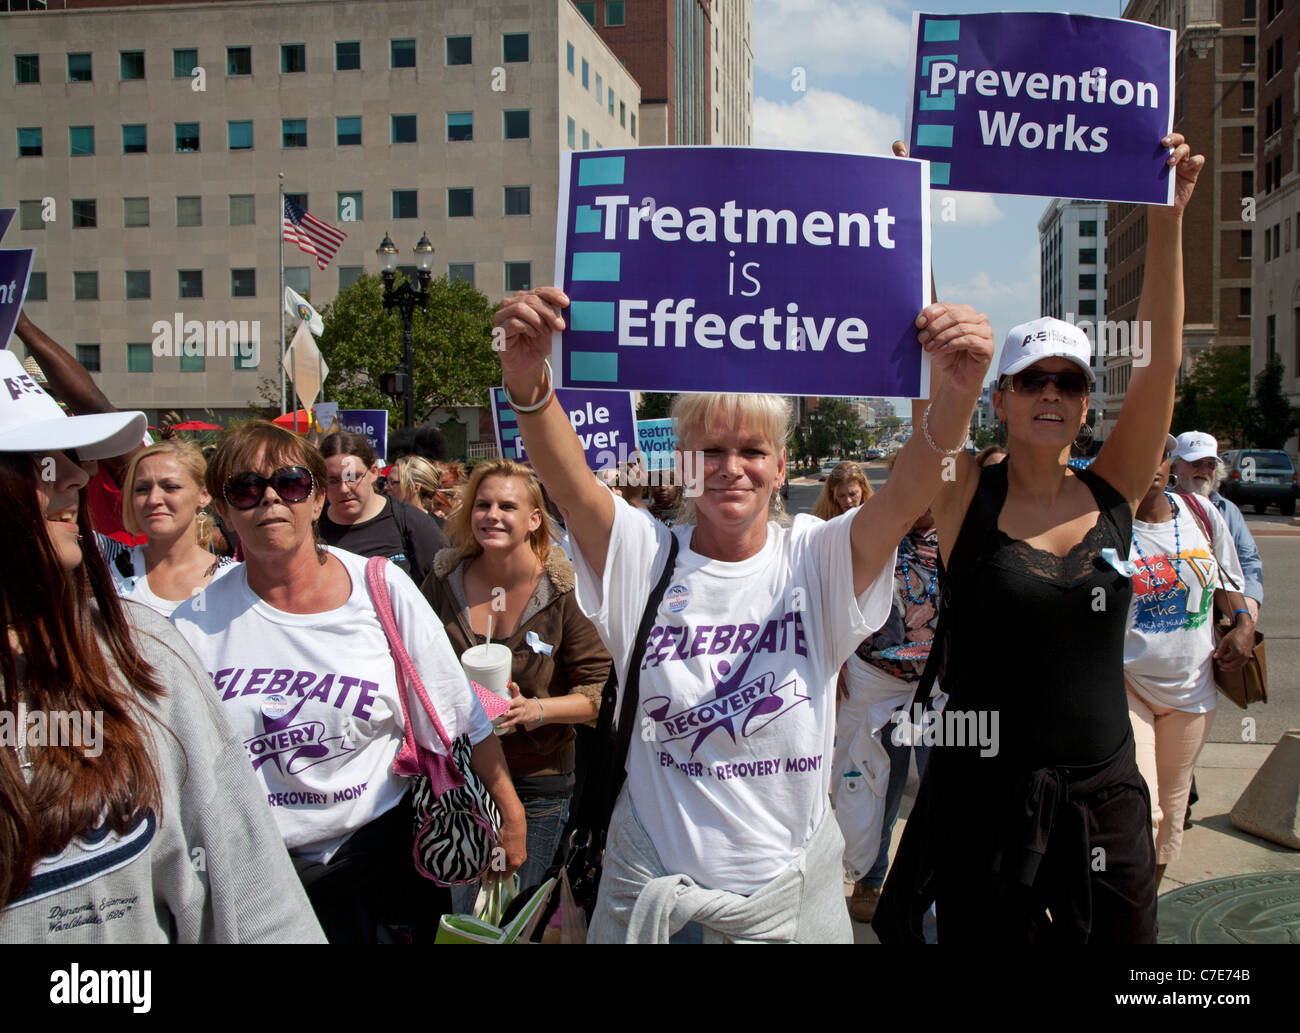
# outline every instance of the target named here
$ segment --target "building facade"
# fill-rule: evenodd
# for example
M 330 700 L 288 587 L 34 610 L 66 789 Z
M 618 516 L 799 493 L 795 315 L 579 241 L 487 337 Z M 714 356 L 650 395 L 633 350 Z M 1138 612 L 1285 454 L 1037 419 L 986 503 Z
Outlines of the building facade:
M 375 250 L 386 232 L 405 254 L 426 231 L 437 249 L 433 273 L 468 279 L 491 298 L 552 280 L 560 153 L 567 149 L 637 146 L 639 84 L 569 0 L 485 4 L 452 0 L 435 5 L 407 0 L 130 4 L 82 1 L 86 8 L 0 15 L 0 112 L 0 164 L 6 171 L 0 205 L 20 208 L 4 244 L 38 251 L 26 307 L 33 320 L 80 358 L 117 406 L 147 410 L 208 409 L 223 417 L 256 404 L 263 378 L 279 379 L 277 337 L 280 319 L 278 173 L 288 196 L 348 235 L 327 269 L 285 243 L 286 281 L 320 307 L 364 272 L 378 272 Z M 156 324 L 172 323 L 178 318 L 228 326 L 225 354 L 158 354 Z M 253 325 L 260 326 L 259 349 L 247 347 Z
M 1251 274 L 1254 225 L 1243 200 L 1254 195 L 1256 136 L 1256 0 L 1132 0 L 1123 17 L 1175 29 L 1175 127 L 1208 161 L 1199 178 L 1196 197 L 1183 218 L 1185 309 L 1183 337 L 1183 373 L 1207 347 L 1250 347 L 1253 303 Z M 1146 224 L 1144 206 L 1111 203 L 1107 223 L 1107 300 L 1110 320 L 1135 325 L 1145 262 Z M 1108 355 L 1106 369 L 1110 407 L 1116 417 L 1132 375 L 1133 356 Z

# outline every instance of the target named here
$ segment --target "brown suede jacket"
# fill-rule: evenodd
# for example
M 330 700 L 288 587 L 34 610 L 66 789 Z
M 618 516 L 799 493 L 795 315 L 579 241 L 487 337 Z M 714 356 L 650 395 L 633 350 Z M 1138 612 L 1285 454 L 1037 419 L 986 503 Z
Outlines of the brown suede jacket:
M 578 691 L 598 704 L 611 666 L 611 658 L 601 641 L 593 624 L 581 613 L 574 595 L 574 572 L 561 549 L 552 546 L 546 568 L 512 635 L 503 641 L 513 652 L 512 678 L 524 696 L 546 699 Z M 573 773 L 575 732 L 572 724 L 546 724 L 531 730 L 520 727 L 500 739 L 513 779 Z M 456 549 L 448 548 L 436 553 L 433 569 L 421 589 L 441 621 L 457 656 L 484 640 L 471 629 L 463 582 L 466 560 L 460 560 Z M 530 631 L 552 649 L 551 655 L 535 651 L 525 640 Z

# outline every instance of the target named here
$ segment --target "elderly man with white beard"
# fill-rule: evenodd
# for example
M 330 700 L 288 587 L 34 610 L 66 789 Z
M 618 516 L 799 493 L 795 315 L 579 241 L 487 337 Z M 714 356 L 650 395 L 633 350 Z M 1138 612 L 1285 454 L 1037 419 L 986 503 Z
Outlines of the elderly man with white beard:
M 1171 472 L 1177 477 L 1176 491 L 1186 494 L 1197 494 L 1209 500 L 1219 511 L 1228 525 L 1244 575 L 1245 584 L 1241 588 L 1252 619 L 1257 622 L 1263 598 L 1262 577 L 1262 563 L 1257 546 L 1237 505 L 1222 496 L 1217 490 L 1223 479 L 1223 467 L 1217 456 L 1217 440 L 1212 436 L 1200 431 L 1190 431 L 1177 436 L 1177 448 L 1172 454 Z

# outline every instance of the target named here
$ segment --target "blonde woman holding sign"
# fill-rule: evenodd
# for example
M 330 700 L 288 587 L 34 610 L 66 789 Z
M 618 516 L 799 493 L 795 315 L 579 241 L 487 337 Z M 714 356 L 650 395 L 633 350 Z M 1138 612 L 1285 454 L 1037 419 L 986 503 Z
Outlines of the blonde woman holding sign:
M 692 512 L 670 529 L 624 503 L 588 473 L 578 438 L 555 398 L 549 361 L 551 334 L 565 327 L 566 295 L 550 286 L 508 298 L 497 310 L 496 325 L 504 330 L 503 374 L 529 457 L 574 534 L 578 600 L 613 656 L 622 692 L 635 671 L 640 685 L 624 785 L 611 819 L 590 939 L 596 942 L 666 942 L 672 937 L 714 941 L 851 942 L 841 883 L 843 841 L 827 803 L 827 766 L 833 734 L 835 677 L 846 656 L 889 615 L 895 547 L 940 486 L 944 446 L 962 442 L 994 347 L 987 318 L 964 306 L 929 305 L 916 320 L 921 344 L 944 377 L 926 428 L 904 448 L 888 485 L 857 509 L 827 523 L 801 515 L 787 528 L 774 521 L 774 497 L 786 475 L 784 443 L 791 416 L 788 400 L 770 395 L 682 394 L 673 405 L 679 444 L 696 454 L 688 484 Z M 651 591 L 666 569 L 671 575 L 645 640 L 637 634 Z

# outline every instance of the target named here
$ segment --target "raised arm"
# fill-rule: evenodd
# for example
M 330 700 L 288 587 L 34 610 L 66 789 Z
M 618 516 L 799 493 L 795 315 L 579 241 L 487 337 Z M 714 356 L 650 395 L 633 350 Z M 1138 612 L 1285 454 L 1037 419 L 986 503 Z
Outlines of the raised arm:
M 887 483 L 859 508 L 851 529 L 855 592 L 860 595 L 870 585 L 899 542 L 927 507 L 942 505 L 951 513 L 963 491 L 973 490 L 975 466 L 964 448 L 950 455 L 944 453 L 961 448 L 967 436 L 970 420 L 994 352 L 993 333 L 987 317 L 968 306 L 932 303 L 917 317 L 918 339 L 932 361 L 932 388 L 929 402 L 914 402 L 912 435 L 901 450 Z M 940 537 L 944 537 L 944 523 L 940 520 Z
M 1145 209 L 1148 227 L 1145 270 L 1134 341 L 1140 332 L 1146 351 L 1146 365 L 1133 364 L 1132 375 L 1116 427 L 1101 450 L 1091 469 L 1127 498 L 1134 510 L 1149 487 L 1154 470 L 1159 464 L 1174 405 L 1177 374 L 1181 363 L 1184 298 L 1182 251 L 1182 218 L 1206 159 L 1200 155 L 1193 156 L 1181 135 L 1176 133 L 1160 141 L 1174 150 L 1167 161 L 1176 180 L 1173 206 L 1150 205 Z
M 560 311 L 569 305 L 568 297 L 556 287 L 544 287 L 520 293 L 498 305 L 494 325 L 504 332 L 503 350 L 499 351 L 505 384 L 515 405 L 525 410 L 547 398 L 546 405 L 531 414 L 516 409 L 519 429 L 529 461 L 564 516 L 567 527 L 595 574 L 602 577 L 614 518 L 614 502 L 610 493 L 589 471 L 582 446 L 565 412 L 555 399 L 545 365 L 551 354 L 551 334 L 566 327 Z

